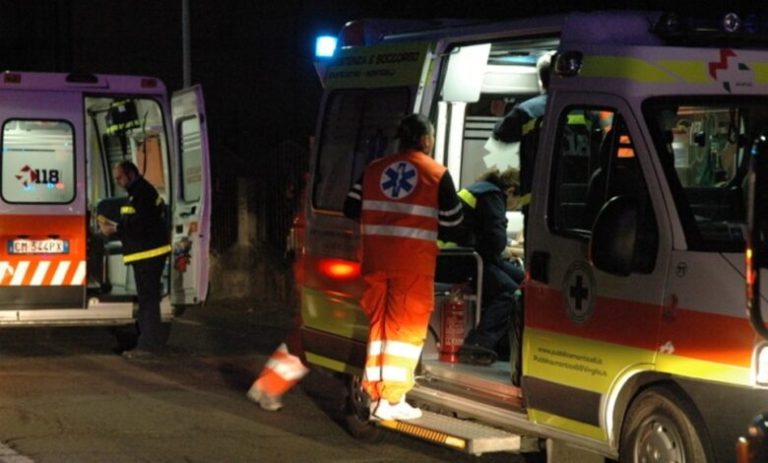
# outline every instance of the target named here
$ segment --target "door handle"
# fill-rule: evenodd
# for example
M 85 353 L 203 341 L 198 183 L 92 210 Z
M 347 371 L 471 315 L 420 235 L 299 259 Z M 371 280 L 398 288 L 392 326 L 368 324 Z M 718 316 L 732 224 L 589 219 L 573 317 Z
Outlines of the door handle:
M 196 206 L 192 206 L 189 210 L 182 212 L 178 215 L 182 218 L 185 218 L 195 214 L 196 210 Z

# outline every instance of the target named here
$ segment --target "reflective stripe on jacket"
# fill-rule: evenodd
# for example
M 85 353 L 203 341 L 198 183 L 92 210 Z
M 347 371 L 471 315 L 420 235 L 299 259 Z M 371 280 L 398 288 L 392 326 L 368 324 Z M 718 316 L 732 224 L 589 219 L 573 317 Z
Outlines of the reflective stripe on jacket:
M 154 187 L 141 176 L 128 188 L 129 197 L 128 203 L 120 208 L 121 217 L 118 226 L 118 231 L 123 247 L 123 262 L 127 264 L 164 255 L 171 252 L 168 224 L 165 219 L 165 205 Z
M 362 195 L 361 227 L 363 246 L 363 272 L 392 271 L 434 276 L 436 257 L 438 252 L 437 241 L 439 218 L 439 184 L 447 169 L 416 149 L 406 151 L 374 161 L 366 170 L 363 178 Z

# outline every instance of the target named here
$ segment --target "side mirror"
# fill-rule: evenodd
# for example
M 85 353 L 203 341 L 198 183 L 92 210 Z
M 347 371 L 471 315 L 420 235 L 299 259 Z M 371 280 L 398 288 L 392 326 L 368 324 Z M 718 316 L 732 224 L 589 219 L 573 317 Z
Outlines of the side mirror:
M 589 244 L 589 259 L 595 267 L 605 272 L 620 276 L 628 276 L 632 270 L 636 244 L 638 237 L 638 227 L 639 207 L 637 199 L 626 196 L 618 196 L 610 199 L 600 210 L 594 223 L 592 234 Z

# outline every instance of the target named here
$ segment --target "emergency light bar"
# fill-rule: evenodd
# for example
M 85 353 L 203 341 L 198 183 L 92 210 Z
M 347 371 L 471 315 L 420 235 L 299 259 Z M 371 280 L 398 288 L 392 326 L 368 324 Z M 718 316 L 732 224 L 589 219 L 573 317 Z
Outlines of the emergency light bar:
M 651 30 L 658 36 L 666 40 L 683 41 L 689 44 L 698 40 L 704 43 L 708 40 L 727 40 L 740 43 L 746 42 L 746 46 L 755 46 L 754 41 L 763 44 L 768 40 L 768 18 L 750 14 L 743 17 L 736 13 L 730 12 L 718 17 L 694 17 L 669 13 L 662 14 Z
M 329 58 L 333 57 L 337 46 L 338 37 L 324 35 L 316 37 L 315 50 L 315 56 L 318 58 Z

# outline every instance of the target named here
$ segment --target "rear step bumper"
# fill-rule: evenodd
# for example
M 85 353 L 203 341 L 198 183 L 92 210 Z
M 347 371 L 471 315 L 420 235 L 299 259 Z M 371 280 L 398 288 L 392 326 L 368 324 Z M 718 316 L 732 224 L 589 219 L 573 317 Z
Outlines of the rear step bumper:
M 459 419 L 426 411 L 423 411 L 423 416 L 417 420 L 407 421 L 378 421 L 378 425 L 398 432 L 410 435 L 472 454 L 477 455 L 490 452 L 510 452 L 519 453 L 521 449 L 521 436 L 477 423 L 472 421 Z

